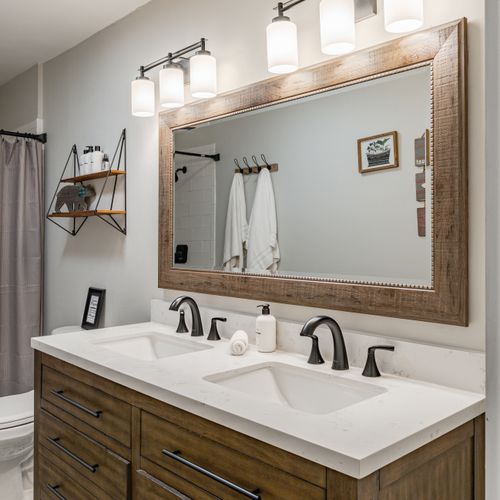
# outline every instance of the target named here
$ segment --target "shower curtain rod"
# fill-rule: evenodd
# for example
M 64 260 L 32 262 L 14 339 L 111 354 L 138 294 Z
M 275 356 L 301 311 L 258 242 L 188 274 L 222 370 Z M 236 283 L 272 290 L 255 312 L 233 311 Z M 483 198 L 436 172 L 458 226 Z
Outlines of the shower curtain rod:
M 174 153 L 175 154 L 194 157 L 205 158 L 209 158 L 215 161 L 220 161 L 220 154 L 206 154 L 196 153 L 181 151 L 176 150 Z
M 8 136 L 24 138 L 33 139 L 39 141 L 44 145 L 47 141 L 47 135 L 46 133 L 40 134 L 35 134 L 16 132 L 9 131 L 2 129 L 0 131 L 0 135 L 4 135 Z

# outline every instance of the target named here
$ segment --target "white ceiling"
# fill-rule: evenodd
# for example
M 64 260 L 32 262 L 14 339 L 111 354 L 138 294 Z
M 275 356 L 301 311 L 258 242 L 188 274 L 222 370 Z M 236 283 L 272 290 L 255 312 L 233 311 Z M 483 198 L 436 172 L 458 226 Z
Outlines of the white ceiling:
M 150 0 L 0 0 L 0 85 L 11 79 L 35 64 L 44 62 L 67 50 L 143 5 Z

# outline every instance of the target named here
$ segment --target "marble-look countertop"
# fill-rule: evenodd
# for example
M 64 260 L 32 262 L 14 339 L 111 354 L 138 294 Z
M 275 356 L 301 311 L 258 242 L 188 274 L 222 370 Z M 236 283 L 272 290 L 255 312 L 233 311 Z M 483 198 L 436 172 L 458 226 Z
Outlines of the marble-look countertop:
M 332 371 L 329 364 L 313 366 L 307 364 L 307 358 L 300 354 L 279 351 L 268 354 L 259 353 L 252 344 L 244 356 L 230 356 L 228 341 L 210 342 L 204 338 L 194 338 L 186 334 L 177 334 L 171 326 L 151 322 L 82 332 L 33 338 L 31 344 L 33 348 L 157 399 L 356 478 L 362 478 L 485 412 L 485 395 L 386 374 L 376 379 L 363 377 L 360 369 L 355 367 L 345 371 Z M 329 414 L 320 415 L 303 412 L 284 405 L 259 399 L 205 380 L 207 376 L 266 362 L 279 362 L 328 375 L 334 384 L 336 378 L 366 383 L 385 389 L 383 393 Z M 144 361 L 116 353 L 95 343 L 106 339 L 151 332 L 155 332 L 210 346 L 211 349 L 150 361 Z

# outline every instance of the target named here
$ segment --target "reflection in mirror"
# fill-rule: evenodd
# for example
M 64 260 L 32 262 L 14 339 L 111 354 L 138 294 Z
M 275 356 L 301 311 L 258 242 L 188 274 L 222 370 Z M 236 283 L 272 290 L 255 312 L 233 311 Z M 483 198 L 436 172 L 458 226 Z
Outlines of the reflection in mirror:
M 379 78 L 174 131 L 175 156 L 174 249 L 174 267 L 178 269 L 200 269 L 371 283 L 383 283 L 427 287 L 432 287 L 432 174 L 431 67 L 426 65 Z M 235 158 L 243 173 L 235 167 Z

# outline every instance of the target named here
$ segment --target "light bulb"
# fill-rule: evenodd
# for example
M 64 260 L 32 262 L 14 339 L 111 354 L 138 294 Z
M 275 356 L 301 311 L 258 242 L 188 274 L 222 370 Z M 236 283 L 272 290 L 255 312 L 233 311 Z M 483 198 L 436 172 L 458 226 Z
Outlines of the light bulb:
M 354 0 L 322 0 L 320 4 L 320 26 L 322 53 L 329 55 L 341 55 L 353 51 L 355 47 L 355 13 Z
M 204 99 L 216 97 L 217 93 L 217 71 L 216 58 L 212 56 L 210 52 L 202 49 L 190 58 L 190 85 L 191 95 L 196 98 Z
M 154 116 L 155 110 L 155 92 L 154 83 L 148 78 L 144 76 L 140 76 L 131 82 L 131 99 L 132 115 L 138 117 L 149 117 Z
M 267 48 L 268 68 L 269 72 L 277 74 L 282 74 L 294 72 L 298 69 L 298 52 L 297 29 L 295 24 L 286 16 L 281 15 L 273 19 L 273 20 L 267 27 Z
M 393 33 L 401 33 L 413 31 L 419 28 L 423 25 L 423 13 L 424 9 L 423 4 L 423 0 L 384 0 L 384 18 L 386 31 Z
M 167 108 L 176 108 L 184 106 L 184 73 L 180 65 L 171 63 L 164 66 L 159 75 L 160 106 Z

